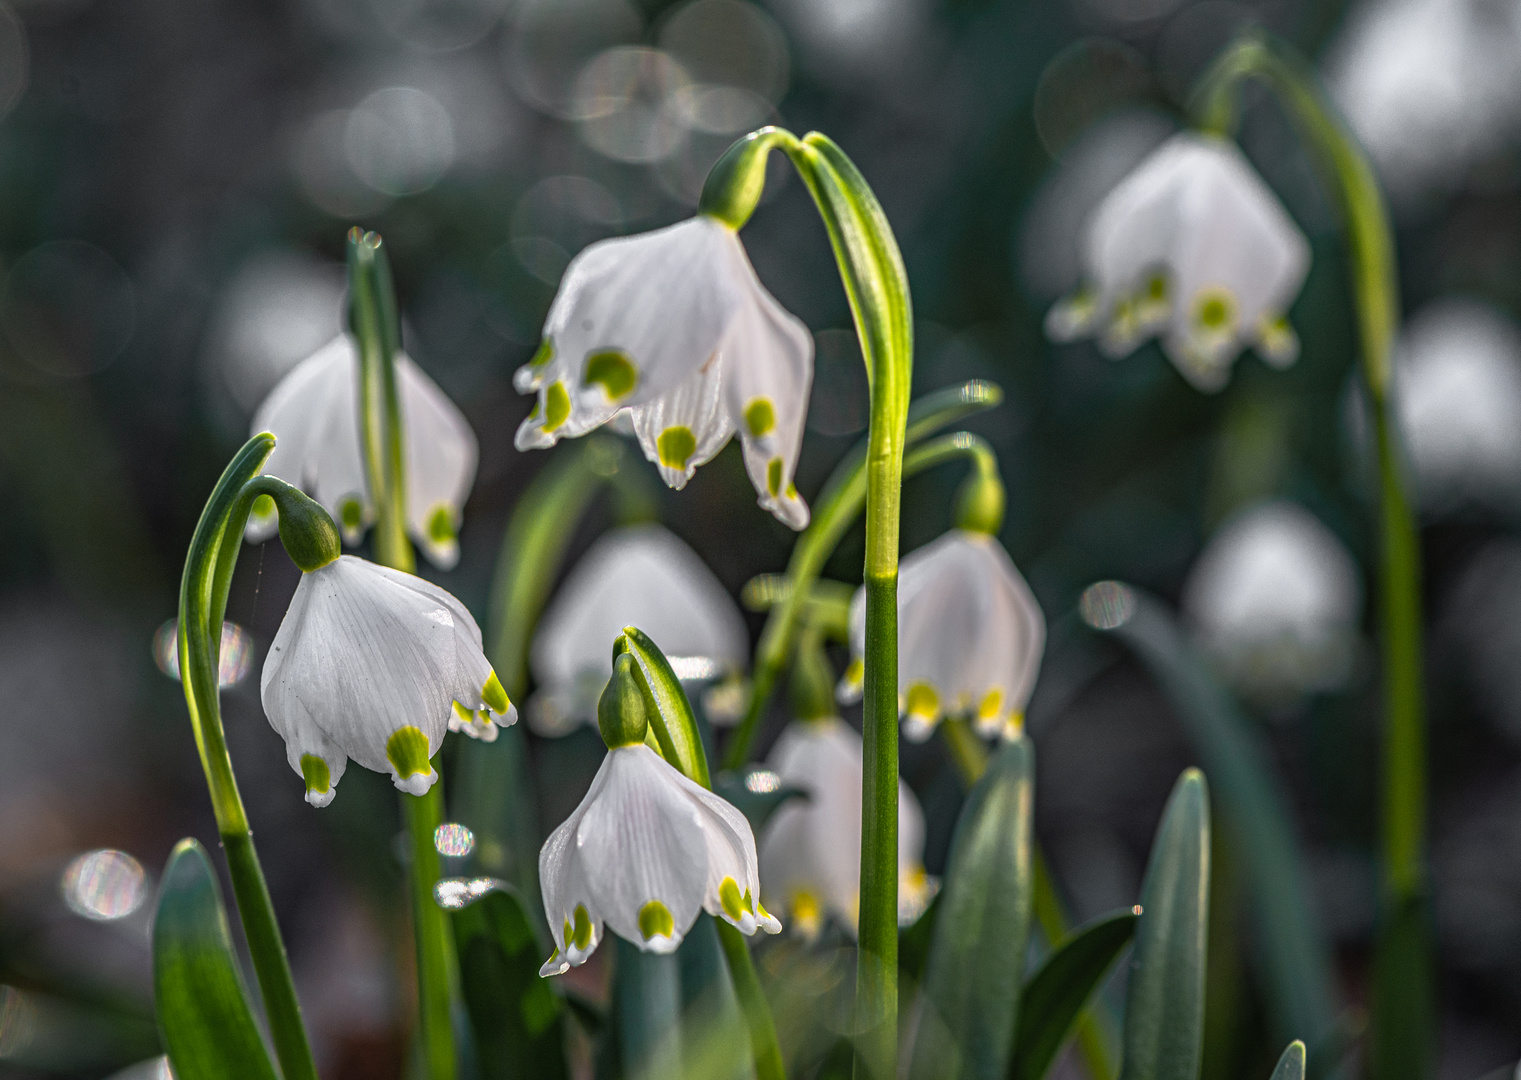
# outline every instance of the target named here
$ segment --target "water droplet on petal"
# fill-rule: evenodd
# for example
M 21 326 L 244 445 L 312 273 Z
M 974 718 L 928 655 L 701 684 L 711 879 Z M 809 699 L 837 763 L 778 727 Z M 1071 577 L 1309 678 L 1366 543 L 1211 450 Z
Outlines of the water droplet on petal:
M 147 892 L 145 871 L 139 861 L 124 852 L 111 849 L 102 849 L 86 853 L 74 859 L 65 870 L 60 883 L 64 899 L 69 908 L 77 914 L 94 921 L 109 921 L 127 917 L 139 908 L 145 899 Z
M 219 662 L 219 684 L 224 688 L 238 684 L 246 677 L 251 667 L 253 648 L 252 636 L 242 627 L 229 621 L 223 623 Z M 177 637 L 177 619 L 171 618 L 159 627 L 154 635 L 152 648 L 155 661 L 161 672 L 178 681 L 180 677 Z
M 469 855 L 475 847 L 475 837 L 470 829 L 458 823 L 446 823 L 437 827 L 434 833 L 434 844 L 440 854 L 453 857 L 464 857 Z

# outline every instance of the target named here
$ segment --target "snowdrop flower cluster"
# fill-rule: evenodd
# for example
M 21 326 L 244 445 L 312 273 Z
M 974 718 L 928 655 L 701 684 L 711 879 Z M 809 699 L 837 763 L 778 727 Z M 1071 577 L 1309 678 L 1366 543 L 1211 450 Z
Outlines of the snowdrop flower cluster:
M 517 449 L 552 447 L 560 438 L 581 436 L 625 410 L 644 451 L 671 487 L 679 489 L 738 432 L 748 473 L 763 506 L 794 530 L 806 527 L 810 512 L 793 485 L 812 379 L 813 341 L 806 327 L 777 303 L 760 282 L 733 227 L 701 213 L 666 229 L 592 244 L 570 262 L 547 318 L 541 350 L 514 377 L 519 392 L 538 394 L 537 406 L 517 431 Z
M 858 920 L 863 753 L 861 736 L 836 716 L 796 721 L 785 730 L 766 760 L 783 784 L 801 789 L 809 797 L 789 801 L 778 809 L 766 827 L 759 849 L 761 874 L 772 906 L 785 914 L 796 933 L 814 938 L 830 916 L 853 934 Z M 900 780 L 898 805 L 899 921 L 905 925 L 919 918 L 934 895 L 935 885 L 923 868 L 924 819 L 914 792 Z
M 345 333 L 296 366 L 272 391 L 254 415 L 252 432 L 271 431 L 279 439 L 264 471 L 310 493 L 337 520 L 346 543 L 357 544 L 374 516 L 362 455 L 358 401 L 358 349 Z M 457 535 L 463 505 L 474 481 L 478 452 L 475 435 L 455 405 L 404 353 L 396 358 L 405 452 L 406 525 L 409 533 L 435 567 L 450 569 L 459 561 Z M 251 542 L 263 542 L 275 534 L 276 518 L 273 508 L 250 517 L 246 535 Z
M 915 743 L 927 739 L 944 715 L 969 715 L 979 734 L 1014 737 L 1022 730 L 1024 710 L 1034 687 L 1044 649 L 1045 621 L 1036 599 L 997 538 L 982 532 L 957 528 L 901 560 L 898 586 L 899 690 L 904 735 Z M 864 587 L 853 597 L 850 615 L 851 664 L 838 690 L 841 702 L 859 699 L 864 671 L 866 598 Z
M 674 534 L 656 523 L 615 529 L 598 539 L 565 580 L 541 620 L 530 654 L 530 667 L 539 689 L 528 706 L 528 720 L 538 735 L 562 735 L 582 723 L 595 723 L 597 702 L 612 673 L 612 660 L 604 643 L 617 637 L 627 625 L 637 625 L 662 645 L 679 677 L 708 678 L 744 670 L 749 639 L 743 617 L 733 599 L 698 555 Z
M 741 811 L 681 773 L 647 745 L 648 716 L 633 657 L 625 652 L 616 659 L 613 675 L 598 705 L 599 727 L 609 750 L 583 801 L 545 842 L 538 860 L 544 906 L 556 948 L 539 974 L 557 975 L 583 963 L 596 950 L 606 926 L 642 950 L 662 954 L 674 952 L 702 910 L 731 923 L 745 934 L 780 932 L 781 925 L 760 902 L 760 876 L 753 833 Z
M 1087 226 L 1082 260 L 1089 283 L 1048 312 L 1047 335 L 1061 342 L 1097 333 L 1101 349 L 1110 357 L 1123 357 L 1155 334 L 1184 378 L 1203 392 L 1219 391 L 1227 383 L 1233 362 L 1244 347 L 1253 346 L 1269 364 L 1285 367 L 1297 359 L 1298 341 L 1284 314 L 1304 281 L 1309 265 L 1309 244 L 1273 194 L 1230 141 L 1187 131 L 1173 136 L 1148 157 L 1100 203 Z
M 286 742 L 288 763 L 306 782 L 306 802 L 319 807 L 330 803 L 350 757 L 364 768 L 389 773 L 398 789 L 417 796 L 426 792 L 438 778 L 430 763 L 449 729 L 495 738 L 496 727 L 516 722 L 516 711 L 482 650 L 481 632 L 467 609 L 449 593 L 423 579 L 335 551 L 329 560 L 306 567 L 265 662 L 260 693 L 270 723 Z
M 1332 689 L 1343 682 L 1350 671 L 1362 601 L 1357 567 L 1344 546 L 1326 526 L 1295 502 L 1273 501 L 1246 510 L 1220 528 L 1191 569 L 1182 594 L 1183 610 L 1195 628 L 1197 640 L 1233 684 L 1254 695 L 1273 697 Z

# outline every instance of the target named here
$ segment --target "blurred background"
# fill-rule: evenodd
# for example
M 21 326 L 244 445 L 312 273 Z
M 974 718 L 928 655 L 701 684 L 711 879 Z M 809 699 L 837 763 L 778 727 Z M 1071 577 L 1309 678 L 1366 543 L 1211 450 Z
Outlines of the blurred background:
M 1144 669 L 1074 615 L 1085 586 L 1120 578 L 1173 604 L 1273 750 L 1354 1023 L 1366 987 L 1373 908 L 1378 715 L 1370 593 L 1374 551 L 1345 259 L 1333 206 L 1280 111 L 1249 89 L 1241 144 L 1314 244 L 1312 275 L 1290 314 L 1305 348 L 1296 366 L 1280 374 L 1248 354 L 1221 395 L 1193 392 L 1153 346 L 1111 363 L 1090 343 L 1049 346 L 1039 328 L 1048 305 L 1077 284 L 1081 223 L 1104 192 L 1179 125 L 1190 85 L 1217 49 L 1246 26 L 1266 26 L 1313 59 L 1376 162 L 1395 214 L 1406 325 L 1399 352 L 1399 409 L 1424 521 L 1432 780 L 1431 853 L 1440 944 L 1441 1077 L 1471 1080 L 1521 1055 L 1521 315 L 1521 5 L 1511 0 L 765 0 L 203 0 L 11 0 L 0 4 L 0 1012 L 0 1076 L 104 1077 L 155 1054 L 147 932 L 156 876 L 175 839 L 216 837 L 181 695 L 153 641 L 175 610 L 180 563 L 203 500 L 278 377 L 339 331 L 344 231 L 356 222 L 384 234 L 398 283 L 407 349 L 469 416 L 482 447 L 457 570 L 434 576 L 484 618 L 495 555 L 513 502 L 551 455 L 515 453 L 511 436 L 531 404 L 511 391 L 567 261 L 589 241 L 668 224 L 693 212 L 705 172 L 734 137 L 765 122 L 826 131 L 860 164 L 898 232 L 915 294 L 917 393 L 977 376 L 999 382 L 1008 400 L 969 425 L 996 445 L 1011 498 L 1003 537 L 1054 628 L 1028 724 L 1040 759 L 1037 828 L 1062 894 L 1079 920 L 1133 903 L 1163 799 L 1194 750 Z M 242 628 L 224 697 L 229 739 L 327 1078 L 401 1076 L 408 1011 L 395 801 L 384 778 L 351 769 L 332 808 L 309 809 L 258 704 L 257 672 L 298 574 L 273 543 L 244 551 L 228 615 Z M 816 334 L 818 371 L 798 487 L 808 499 L 866 426 L 866 380 L 824 234 L 802 187 L 780 161 L 744 240 L 762 280 Z M 735 594 L 752 575 L 783 569 L 793 535 L 759 510 L 733 445 L 679 494 L 658 492 L 661 515 Z M 1233 940 L 1243 925 L 1226 858 L 1217 873 L 1205 1078 L 1266 1075 L 1280 1045 L 1266 1035 L 1261 989 Z M 560 822 L 591 778 L 598 745 L 587 737 L 532 741 L 543 827 Z M 941 869 L 961 791 L 938 743 L 904 750 L 904 772 L 927 807 L 930 872 Z M 958 475 L 947 469 L 907 484 L 905 551 L 944 531 Z M 832 577 L 860 580 L 859 528 L 829 564 Z M 599 510 L 576 533 L 579 552 L 612 520 Z

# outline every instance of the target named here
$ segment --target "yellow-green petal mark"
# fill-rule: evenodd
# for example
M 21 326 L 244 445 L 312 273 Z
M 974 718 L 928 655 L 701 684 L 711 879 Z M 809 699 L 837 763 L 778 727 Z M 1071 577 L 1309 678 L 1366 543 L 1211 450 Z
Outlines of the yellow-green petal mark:
M 937 718 L 940 712 L 940 702 L 937 692 L 927 682 L 916 682 L 909 686 L 906 696 L 906 712 L 910 715 L 931 720 Z
M 340 503 L 339 512 L 341 526 L 346 532 L 353 533 L 358 531 L 363 525 L 363 511 L 361 503 L 357 498 L 350 497 L 345 499 Z
M 646 942 L 657 936 L 674 937 L 674 919 L 668 908 L 660 900 L 651 900 L 641 908 L 638 917 L 640 931 Z
M 664 429 L 657 438 L 657 449 L 660 463 L 668 468 L 684 469 L 696 448 L 696 438 L 689 427 L 678 425 Z
M 301 769 L 306 785 L 306 791 L 326 794 L 331 788 L 331 776 L 329 767 L 323 758 L 311 754 L 303 754 L 300 760 Z
M 494 669 L 482 688 L 482 698 L 488 708 L 499 715 L 505 715 L 511 707 L 509 698 Z
M 724 877 L 719 889 L 719 898 L 724 912 L 734 922 L 738 923 L 746 912 L 746 906 L 734 877 Z
M 545 338 L 529 362 L 530 367 L 539 368 L 548 364 L 555 357 L 555 349 L 553 343 L 549 338 Z
M 454 714 L 464 723 L 468 725 L 474 723 L 474 711 L 464 706 L 459 701 L 452 701 L 452 706 Z
M 1003 694 L 1000 689 L 994 688 L 983 697 L 977 709 L 978 718 L 989 718 L 996 715 L 1002 707 L 1003 699 Z
M 767 488 L 772 497 L 779 495 L 782 483 L 783 461 L 780 457 L 774 457 L 768 462 L 767 471 Z
M 626 353 L 618 350 L 604 350 L 587 356 L 582 385 L 601 384 L 612 402 L 620 400 L 633 390 L 637 382 L 637 369 Z
M 571 407 L 569 395 L 562 380 L 557 380 L 545 389 L 544 400 L 544 413 L 542 428 L 545 432 L 552 432 L 561 426 L 570 415 Z
M 770 400 L 764 397 L 759 397 L 750 402 L 745 411 L 744 416 L 747 428 L 752 437 L 760 438 L 773 430 L 775 426 L 775 410 Z
M 452 509 L 446 503 L 439 503 L 428 517 L 426 532 L 429 540 L 436 544 L 447 544 L 455 541 L 457 537 Z
M 567 923 L 567 941 L 578 950 L 585 950 L 590 946 L 593 934 L 593 927 L 586 908 L 583 904 L 578 904 L 574 912 L 574 925 L 572 929 Z
M 417 774 L 428 774 L 430 770 L 428 737 L 418 728 L 410 725 L 399 728 L 391 735 L 386 744 L 386 757 L 396 771 L 398 779 Z
M 1202 291 L 1196 296 L 1194 314 L 1195 323 L 1202 329 L 1216 332 L 1228 330 L 1234 325 L 1236 317 L 1234 297 L 1226 290 L 1217 288 Z

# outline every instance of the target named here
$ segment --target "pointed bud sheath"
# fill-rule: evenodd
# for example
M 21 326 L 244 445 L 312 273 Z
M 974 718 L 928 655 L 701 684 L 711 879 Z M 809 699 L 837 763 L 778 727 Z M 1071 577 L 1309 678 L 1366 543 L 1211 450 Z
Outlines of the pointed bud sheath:
M 1052 309 L 1045 322 L 1048 335 L 1059 342 L 1097 333 L 1102 350 L 1114 357 L 1125 355 L 1156 334 L 1176 367 L 1199 391 L 1220 391 L 1228 381 L 1232 364 L 1243 347 L 1252 346 L 1269 364 L 1285 368 L 1297 358 L 1298 342 L 1285 317 L 1307 274 L 1310 254 L 1308 242 L 1267 186 L 1232 142 L 1188 131 L 1166 141 L 1103 200 L 1088 223 L 1083 255 L 1088 284 Z
M 270 502 L 278 519 L 278 530 L 281 543 L 293 563 L 305 573 L 321 569 L 341 556 L 341 543 L 338 530 L 332 518 L 320 505 L 292 486 L 274 477 L 262 476 L 251 481 L 250 487 L 259 493 L 256 500 Z
M 567 269 L 547 319 L 541 350 L 514 377 L 519 392 L 537 392 L 539 403 L 515 436 L 519 450 L 549 447 L 562 438 L 581 436 L 627 408 L 643 449 L 670 486 L 678 489 L 738 431 L 760 504 L 795 530 L 807 526 L 808 510 L 792 485 L 812 381 L 813 342 L 807 328 L 778 304 L 759 282 L 731 221 L 702 213 L 667 229 L 596 243 L 579 254 Z
M 305 571 L 265 661 L 260 694 L 270 723 L 286 742 L 288 763 L 306 782 L 306 800 L 314 806 L 327 806 L 350 758 L 370 770 L 389 773 L 398 789 L 415 795 L 425 793 L 437 778 L 430 763 L 448 729 L 466 730 L 481 724 L 508 726 L 516 721 L 516 712 L 482 651 L 480 629 L 464 606 L 448 592 L 422 579 L 351 556 L 340 556 Z
M 784 914 L 793 930 L 807 937 L 816 936 L 829 916 L 853 933 L 858 922 L 863 754 L 861 736 L 835 716 L 790 724 L 766 760 L 784 784 L 808 792 L 808 800 L 791 800 L 778 809 L 766 826 L 758 849 L 765 897 L 771 906 Z M 898 807 L 899 921 L 906 925 L 923 913 L 936 888 L 923 867 L 924 819 L 914 792 L 900 781 Z
M 279 440 L 263 471 L 309 492 L 336 519 L 348 544 L 358 543 L 374 515 L 361 455 L 358 412 L 358 354 L 352 339 L 345 333 L 295 367 L 266 398 L 255 415 L 253 431 L 271 430 Z M 406 458 L 406 520 L 408 532 L 434 566 L 451 569 L 458 560 L 457 534 L 463 505 L 473 485 L 478 454 L 475 436 L 459 410 L 427 375 L 402 353 L 397 364 Z M 245 535 L 252 542 L 260 542 L 275 534 L 274 506 L 256 505 Z
M 1002 526 L 1006 502 L 1005 489 L 998 472 L 996 460 L 989 452 L 974 457 L 974 469 L 959 491 L 957 500 L 956 525 L 958 529 L 996 537 Z
M 1001 545 L 992 535 L 955 529 L 901 560 L 898 599 L 900 713 L 904 715 L 903 734 L 912 741 L 924 741 L 946 714 L 968 716 L 979 734 L 1015 736 L 1022 730 L 1025 709 L 1037 677 L 1045 643 L 1045 621 L 1036 599 Z M 838 689 L 841 701 L 859 697 L 865 640 L 865 589 L 853 598 L 850 623 L 852 663 Z
M 604 925 L 645 951 L 665 954 L 675 950 L 701 911 L 726 919 L 746 934 L 780 932 L 780 924 L 759 904 L 759 873 L 753 833 L 739 810 L 682 774 L 645 743 L 652 700 L 639 678 L 635 657 L 626 651 L 616 658 L 614 672 L 598 705 L 599 726 L 609 750 L 586 796 L 571 816 L 552 833 L 540 853 L 539 868 L 545 908 L 557 949 L 541 969 L 541 975 L 559 974 L 585 961 L 601 941 Z

